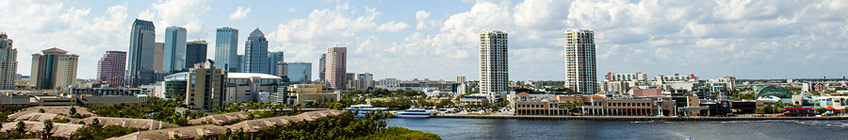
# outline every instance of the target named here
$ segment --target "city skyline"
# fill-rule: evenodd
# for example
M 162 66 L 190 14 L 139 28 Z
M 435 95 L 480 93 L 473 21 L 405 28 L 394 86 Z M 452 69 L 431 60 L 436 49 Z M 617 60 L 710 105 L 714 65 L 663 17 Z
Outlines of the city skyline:
M 485 30 L 502 29 L 510 34 L 510 80 L 564 80 L 563 51 L 565 29 L 593 29 L 596 35 L 598 78 L 607 72 L 620 73 L 642 72 L 649 75 L 693 73 L 703 77 L 735 76 L 741 79 L 752 78 L 805 78 L 842 77 L 844 73 L 838 64 L 846 62 L 848 30 L 846 15 L 835 14 L 847 6 L 836 1 L 768 2 L 763 1 L 743 2 L 706 1 L 653 3 L 649 1 L 613 2 L 525 1 L 429 2 L 292 2 L 281 8 L 270 8 L 279 2 L 242 4 L 200 1 L 40 3 L 25 1 L 7 1 L 0 4 L 9 7 L 0 11 L 8 14 L 0 16 L 10 22 L 0 24 L 0 30 L 12 36 L 20 54 L 24 56 L 52 47 L 60 47 L 80 56 L 78 78 L 95 79 L 97 60 L 107 51 L 127 51 L 129 28 L 135 18 L 153 21 L 156 26 L 156 42 L 165 42 L 163 33 L 166 27 L 179 26 L 188 28 L 188 40 L 203 39 L 215 47 L 215 28 L 226 27 L 245 30 L 260 28 L 268 30 L 268 51 L 284 51 L 285 60 L 305 61 L 317 64 L 321 54 L 334 45 L 346 46 L 349 50 L 347 71 L 375 73 L 375 80 L 390 77 L 405 79 L 419 78 L 450 79 L 458 75 L 468 76 L 468 80 L 479 80 L 476 34 Z M 31 63 L 19 57 L 17 73 L 29 75 Z M 249 32 L 240 32 L 237 42 L 240 54 Z M 44 8 L 45 13 L 21 12 L 30 8 Z M 396 8 L 407 4 L 422 5 L 418 8 Z M 79 33 L 98 33 L 93 36 L 86 36 Z M 13 23 L 32 23 L 32 25 L 19 25 Z M 64 38 L 69 36 L 85 36 L 80 38 Z M 434 5 L 451 5 L 442 8 Z M 215 54 L 211 47 L 208 54 Z M 331 24 L 340 22 L 346 25 Z

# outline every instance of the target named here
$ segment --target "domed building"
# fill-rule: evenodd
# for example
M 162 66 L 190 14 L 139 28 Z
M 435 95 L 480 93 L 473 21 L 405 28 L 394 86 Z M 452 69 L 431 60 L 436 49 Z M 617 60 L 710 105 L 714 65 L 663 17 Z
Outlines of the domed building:
M 772 96 L 784 99 L 787 98 L 792 98 L 793 93 L 790 91 L 782 87 L 778 86 L 766 86 L 756 92 L 756 96 L 759 97 L 767 97 Z

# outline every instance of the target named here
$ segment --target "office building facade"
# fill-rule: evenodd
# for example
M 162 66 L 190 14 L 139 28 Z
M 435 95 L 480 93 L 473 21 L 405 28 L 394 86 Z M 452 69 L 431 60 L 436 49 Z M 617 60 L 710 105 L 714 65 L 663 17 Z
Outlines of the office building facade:
M 284 62 L 284 55 L 283 51 L 279 51 L 277 52 L 269 52 L 266 66 L 267 68 L 267 74 L 279 76 L 281 75 L 277 75 L 278 73 L 277 67 L 278 63 Z
M 285 67 L 286 67 L 287 76 L 290 82 L 295 83 L 299 83 L 306 84 L 310 83 L 312 76 L 311 78 L 312 63 L 306 62 L 287 62 Z
M 245 55 L 243 66 L 246 73 L 267 73 L 268 53 L 268 42 L 263 33 L 257 28 L 252 32 L 245 43 L 245 51 L 244 55 Z
M 188 42 L 187 42 L 185 54 L 185 67 L 181 69 L 187 70 L 195 65 L 193 64 L 200 64 L 207 60 L 207 47 L 208 43 L 204 40 L 196 40 Z
M 118 87 L 123 86 L 124 73 L 126 66 L 126 52 L 122 51 L 107 51 L 101 58 L 98 62 L 98 68 L 97 75 L 98 81 L 102 84 L 108 84 L 112 87 Z
M 509 76 L 508 69 L 508 33 L 496 30 L 494 31 L 486 31 L 480 33 L 480 79 L 481 77 L 480 86 L 480 93 L 492 95 L 508 93 Z
M 230 72 L 238 72 L 239 68 L 236 64 L 240 63 L 238 59 L 237 51 L 238 35 L 238 29 L 227 27 L 217 28 L 216 32 L 215 55 L 216 67 L 219 68 L 224 69 Z
M 328 83 L 331 88 L 344 89 L 346 85 L 346 77 L 345 79 L 346 71 L 346 57 L 347 49 L 344 47 L 333 47 L 328 49 L 328 52 L 326 58 L 326 67 L 325 65 L 326 71 L 326 78 Z
M 586 94 L 595 94 L 598 90 L 596 83 L 596 67 L 594 33 L 592 30 L 585 29 L 583 30 L 569 30 L 565 31 L 566 43 L 564 47 L 565 51 L 565 68 L 566 66 L 565 75 L 565 87 L 569 88 L 579 93 Z
M 153 83 L 154 71 L 155 39 L 155 25 L 150 21 L 136 19 L 132 25 L 129 49 L 128 54 L 127 71 L 126 78 L 128 87 L 137 87 L 141 85 Z
M 44 54 L 33 54 L 31 73 L 31 77 L 30 77 L 32 86 L 36 89 L 65 89 L 69 86 L 75 83 L 76 80 L 78 60 L 79 56 L 75 54 L 70 54 L 66 51 L 58 48 L 52 48 L 41 51 Z
M 162 71 L 160 72 L 171 73 L 183 70 L 186 66 L 186 40 L 186 36 L 187 32 L 185 28 L 176 26 L 166 27 L 165 36 L 163 62 Z
M 326 71 L 325 67 L 326 57 L 326 53 L 322 53 L 320 58 L 319 59 L 319 66 L 318 70 L 319 76 L 319 81 L 325 83 L 326 79 L 325 71 Z

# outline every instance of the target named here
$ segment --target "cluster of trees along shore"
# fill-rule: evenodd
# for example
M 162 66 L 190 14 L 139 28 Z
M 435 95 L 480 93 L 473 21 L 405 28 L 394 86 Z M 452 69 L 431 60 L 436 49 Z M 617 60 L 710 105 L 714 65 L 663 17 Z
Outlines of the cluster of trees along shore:
M 339 116 L 325 117 L 312 122 L 305 122 L 290 123 L 290 125 L 276 126 L 261 131 L 256 135 L 251 136 L 240 130 L 227 130 L 227 133 L 218 135 L 217 139 L 225 140 L 258 139 L 426 139 L 441 139 L 438 135 L 397 127 L 387 127 L 385 121 L 381 120 L 386 115 L 369 115 L 365 118 L 355 118 L 353 112 L 346 112 Z M 198 118 L 208 115 L 244 111 L 263 118 L 270 117 L 294 115 L 302 113 L 300 109 L 305 105 L 286 105 L 263 103 L 227 104 L 225 108 L 220 109 L 212 113 L 193 113 L 188 111 L 179 113 L 174 110 L 183 103 L 175 101 L 152 98 L 138 106 L 123 105 L 103 106 L 90 108 L 91 111 L 99 116 L 110 117 L 151 119 L 175 124 L 188 127 L 187 120 Z M 138 131 L 134 128 L 127 128 L 113 125 L 105 126 L 95 120 L 76 131 L 70 139 L 99 140 L 126 135 Z M 0 132 L 0 139 L 29 139 L 33 138 L 52 139 L 62 139 L 60 138 L 39 137 L 35 134 L 23 132 L 26 124 L 22 121 L 17 121 L 15 130 L 7 132 Z M 44 120 L 45 130 L 47 133 L 54 128 L 52 123 L 68 123 L 68 119 Z M 8 116 L 20 108 L 7 108 L 2 114 L 2 120 L 6 121 Z M 314 106 L 333 106 L 337 108 L 342 103 L 330 103 Z M 68 110 L 70 114 L 78 114 L 75 107 Z M 89 116 L 74 115 L 73 117 L 84 118 Z M 291 111 L 283 112 L 283 108 Z M 205 136 L 197 139 L 203 139 L 208 138 Z

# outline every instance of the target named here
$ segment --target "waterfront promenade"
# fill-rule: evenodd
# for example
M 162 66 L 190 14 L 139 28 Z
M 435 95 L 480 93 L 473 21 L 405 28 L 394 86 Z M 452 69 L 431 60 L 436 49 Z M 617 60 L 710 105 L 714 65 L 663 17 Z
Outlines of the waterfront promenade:
M 552 120 L 584 120 L 607 121 L 723 121 L 746 120 L 848 120 L 848 116 L 836 116 L 814 117 L 707 117 L 703 116 L 685 117 L 666 117 L 644 116 L 551 116 L 529 115 L 520 115 L 516 116 L 510 115 L 437 115 L 432 118 L 457 118 L 480 119 L 529 119 Z

